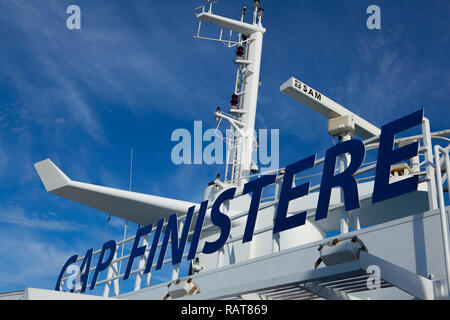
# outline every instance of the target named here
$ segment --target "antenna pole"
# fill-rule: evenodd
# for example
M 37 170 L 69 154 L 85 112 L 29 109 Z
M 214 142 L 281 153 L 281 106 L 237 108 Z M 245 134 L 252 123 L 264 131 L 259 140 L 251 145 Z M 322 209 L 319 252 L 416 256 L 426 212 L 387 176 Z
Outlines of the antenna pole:
M 241 146 L 242 150 L 238 175 L 236 178 L 240 178 L 239 183 L 246 183 L 249 179 L 241 179 L 250 175 L 252 159 L 252 155 L 255 149 L 256 138 L 254 133 L 255 131 L 255 122 L 257 107 L 258 92 L 260 84 L 260 69 L 262 52 L 263 34 L 263 30 L 259 30 L 249 35 L 248 39 L 247 56 L 248 60 L 243 71 L 245 72 L 244 83 L 245 90 L 240 97 L 243 111 L 241 119 L 243 126 L 240 131 L 244 133 L 241 139 Z M 262 10 L 259 1 L 254 1 L 254 23 L 261 27 Z
M 254 143 L 256 139 L 254 134 L 255 128 L 255 122 L 257 107 L 257 101 L 260 82 L 259 78 L 262 49 L 263 36 L 262 32 L 256 32 L 249 36 L 248 55 L 248 59 L 250 62 L 247 66 L 246 86 L 245 84 L 246 91 L 242 94 L 241 98 L 243 102 L 242 108 L 245 112 L 242 117 L 242 121 L 244 125 L 242 129 L 244 135 L 242 143 L 243 143 L 241 163 L 240 177 L 246 176 L 250 175 L 250 171 L 252 156 L 254 148 Z
M 130 174 L 129 187 L 129 191 L 131 191 L 132 181 L 132 173 L 133 155 L 133 148 L 131 148 L 130 163 Z M 126 238 L 127 232 L 127 225 L 128 221 L 126 220 L 125 219 L 124 231 L 123 240 L 127 239 Z M 122 244 L 121 253 L 121 257 L 123 257 L 125 242 Z M 120 275 L 120 272 L 122 261 L 120 261 L 118 268 L 119 273 Z

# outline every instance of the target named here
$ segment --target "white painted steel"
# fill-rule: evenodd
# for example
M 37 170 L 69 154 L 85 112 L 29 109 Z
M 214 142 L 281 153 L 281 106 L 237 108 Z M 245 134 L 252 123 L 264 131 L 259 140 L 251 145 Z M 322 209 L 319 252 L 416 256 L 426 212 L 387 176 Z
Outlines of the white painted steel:
M 248 52 L 249 60 L 253 62 L 246 67 L 250 73 L 246 79 L 246 91 L 242 98 L 244 102 L 243 105 L 243 110 L 248 111 L 242 115 L 242 120 L 245 126 L 241 129 L 244 133 L 244 143 L 240 169 L 241 171 L 239 177 L 248 176 L 251 174 L 250 170 L 255 138 L 254 134 L 255 130 L 255 121 L 256 115 L 260 73 L 260 68 L 262 51 L 263 34 L 260 30 L 250 35 L 250 41 L 248 46 L 249 54 Z M 247 179 L 242 182 L 245 183 Z
M 287 81 L 280 86 L 280 91 L 329 119 L 335 118 L 347 115 L 353 115 L 355 120 L 355 133 L 362 138 L 365 139 L 380 135 L 381 131 L 379 128 L 360 117 L 336 102 L 308 86 L 306 92 L 302 89 L 298 88 L 296 84 L 300 83 L 300 86 L 306 85 L 293 77 L 290 77 Z M 317 98 L 320 93 L 320 100 Z M 308 93 L 312 91 L 312 95 Z
M 205 271 L 233 263 L 238 263 L 253 257 L 258 257 L 323 238 L 317 230 L 330 231 L 338 229 L 340 220 L 344 212 L 342 200 L 339 189 L 333 189 L 330 204 L 329 216 L 313 225 L 310 222 L 314 221 L 315 209 L 319 193 L 313 192 L 306 196 L 291 201 L 289 211 L 290 215 L 306 210 L 308 212 L 306 225 L 278 234 L 272 235 L 273 221 L 282 180 L 282 176 L 278 176 L 275 186 L 275 197 L 273 201 L 261 203 L 255 233 L 254 239 L 251 243 L 252 247 L 251 256 L 248 248 L 250 244 L 242 245 L 242 240 L 244 223 L 238 221 L 244 221 L 248 211 L 250 198 L 240 201 L 242 190 L 236 193 L 237 198 L 230 201 L 230 208 L 234 208 L 229 213 L 233 227 L 231 237 L 226 247 L 232 242 L 237 258 L 231 262 L 230 257 L 230 251 L 223 250 L 216 254 L 200 256 L 206 265 Z M 371 194 L 373 186 L 373 182 L 358 184 L 360 196 L 361 208 L 356 211 L 363 225 L 376 224 L 399 218 L 406 215 L 419 212 L 427 209 L 421 207 L 419 203 L 426 202 L 427 193 L 423 183 L 419 185 L 419 191 L 398 197 L 375 205 L 371 204 Z M 205 222 L 199 247 L 201 251 L 203 241 L 215 239 L 217 236 L 212 225 Z M 107 280 L 98 282 L 98 284 L 107 283 L 112 280 L 116 281 L 124 276 L 119 274 L 108 274 Z M 130 256 L 126 255 L 113 260 L 111 267 Z M 124 241 L 118 241 L 118 245 L 135 240 L 133 235 Z M 134 269 L 131 274 L 142 273 L 143 268 Z M 147 284 L 150 285 L 151 272 L 147 276 Z M 375 170 L 376 165 L 369 165 L 368 170 Z M 311 190 L 318 190 L 320 186 L 313 186 Z M 324 162 L 319 159 L 315 164 L 318 165 Z M 211 201 L 211 205 L 218 194 L 215 194 Z M 166 259 L 164 263 L 170 263 L 171 259 Z M 177 218 L 182 221 L 184 214 Z M 367 172 L 367 170 L 360 170 L 361 174 Z M 198 213 L 199 205 L 193 213 Z M 93 253 L 98 255 L 100 249 Z M 192 236 L 193 228 L 188 235 Z M 84 257 L 80 257 L 77 261 L 81 261 Z M 146 256 L 150 249 L 147 247 Z M 95 270 L 94 266 L 91 271 Z
M 359 260 L 361 265 L 361 269 L 366 270 L 370 266 L 375 265 L 379 267 L 381 271 L 381 278 L 393 284 L 397 287 L 405 291 L 422 300 L 434 300 L 434 295 L 433 282 L 426 278 L 378 257 L 364 251 L 361 251 Z
M 439 206 L 441 221 L 441 229 L 443 237 L 443 241 L 445 262 L 447 286 L 448 290 L 450 290 L 450 251 L 448 223 L 448 215 L 446 211 L 444 199 L 443 186 L 442 176 L 440 162 L 440 153 L 443 152 L 444 156 L 447 161 L 446 166 L 446 174 L 448 179 L 450 170 L 450 166 L 448 162 L 449 152 L 445 149 L 437 145 L 434 148 L 434 153 L 436 166 L 436 176 L 438 192 L 438 198 Z
M 428 183 L 428 192 L 429 208 L 434 209 L 438 208 L 435 175 L 435 170 L 433 164 L 433 154 L 431 138 L 430 124 L 428 119 L 424 117 L 423 120 L 422 125 L 423 143 L 425 159 L 427 165 L 426 168 L 426 176 Z
M 219 26 L 223 28 L 229 29 L 234 31 L 248 36 L 256 32 L 265 33 L 266 29 L 260 26 L 261 25 L 250 24 L 236 20 L 216 15 L 212 13 L 208 12 L 201 12 L 196 15 L 199 20 L 208 22 Z
M 237 134 L 233 143 L 227 145 L 227 155 L 232 155 L 233 159 L 227 158 L 227 165 L 225 177 L 225 181 L 227 181 L 229 171 L 228 167 L 232 164 L 231 181 L 236 184 L 242 184 L 246 182 L 251 172 L 252 157 L 255 147 L 255 137 L 254 135 L 258 90 L 260 83 L 259 79 L 262 49 L 263 35 L 266 30 L 261 24 L 261 18 L 257 18 L 257 8 L 255 7 L 253 18 L 254 18 L 253 24 L 243 23 L 243 14 L 240 21 L 231 19 L 213 14 L 211 11 L 206 12 L 202 6 L 202 12 L 196 12 L 196 16 L 200 21 L 206 21 L 220 27 L 222 35 L 222 28 L 230 29 L 230 41 L 231 41 L 231 31 L 239 33 L 239 40 L 236 44 L 243 45 L 242 34 L 249 38 L 245 41 L 247 48 L 244 61 L 241 59 L 238 64 L 238 71 L 236 77 L 235 93 L 239 93 L 241 102 L 239 113 L 241 117 L 241 122 L 226 115 L 219 111 L 215 113 L 216 117 L 228 120 Z M 240 87 L 246 88 L 241 92 L 237 92 Z M 198 29 L 197 38 L 202 38 Z M 221 37 L 217 40 L 226 43 Z M 231 42 L 227 44 L 231 47 Z M 241 78 L 244 73 L 245 77 Z M 245 63 L 245 67 L 241 66 Z
M 140 269 L 144 268 L 147 260 L 148 259 L 149 251 L 146 250 L 144 254 L 144 255 L 139 258 L 138 269 Z M 143 271 L 142 271 L 138 273 L 137 272 L 136 277 L 134 289 L 136 291 L 140 289 L 141 287 L 141 282 L 143 275 Z M 142 242 L 142 246 L 147 246 L 149 243 L 149 234 L 146 234 L 143 238 Z
M 191 276 L 200 289 L 200 294 L 187 297 L 187 299 L 217 299 L 230 298 L 249 293 L 257 293 L 263 290 L 306 282 L 339 279 L 366 274 L 366 270 L 369 265 L 378 263 L 381 268 L 381 278 L 395 285 L 397 289 L 384 298 L 401 296 L 399 288 L 420 298 L 432 298 L 433 292 L 433 282 L 422 275 L 420 270 L 427 266 L 428 272 L 433 274 L 439 280 L 442 275 L 442 260 L 436 255 L 442 248 L 440 233 L 431 233 L 439 223 L 439 212 L 436 210 L 428 212 L 408 217 L 352 232 L 348 236 L 357 235 L 367 246 L 370 254 L 359 260 L 327 267 L 320 267 L 314 271 L 314 262 L 320 253 L 316 250 L 325 240 L 314 242 L 232 265 L 226 266 L 218 270 L 210 270 Z M 167 284 L 161 284 L 135 292 L 122 295 L 123 299 L 161 299 L 167 292 Z M 423 235 L 430 235 L 427 239 L 426 253 L 422 253 L 417 245 L 417 226 L 423 227 Z M 363 296 L 380 296 L 376 289 L 367 291 Z M 427 255 L 426 259 L 421 258 L 423 254 Z M 380 288 L 381 296 L 384 291 Z M 416 247 L 410 245 L 414 243 Z
M 49 158 L 34 164 L 37 171 L 47 191 L 54 194 L 127 220 L 143 225 L 157 222 L 161 219 L 166 218 L 176 212 L 185 213 L 189 207 L 196 205 L 196 203 L 156 196 L 112 188 L 74 181 L 67 177 Z
M 66 292 L 50 290 L 33 288 L 25 288 L 23 299 L 26 300 L 110 300 L 115 298 L 110 298 L 93 295 L 85 294 L 70 293 Z

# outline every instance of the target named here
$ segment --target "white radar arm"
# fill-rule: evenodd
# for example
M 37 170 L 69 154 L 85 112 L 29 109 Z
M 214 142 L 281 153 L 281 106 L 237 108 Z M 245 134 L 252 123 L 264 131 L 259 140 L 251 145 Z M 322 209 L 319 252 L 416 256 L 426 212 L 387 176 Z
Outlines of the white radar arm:
M 287 81 L 280 86 L 280 91 L 308 107 L 314 111 L 324 116 L 328 119 L 331 119 L 348 115 L 352 115 L 354 119 L 355 129 L 355 133 L 362 138 L 365 139 L 371 138 L 380 135 L 381 131 L 379 128 L 355 114 L 341 105 L 293 77 L 290 77 Z

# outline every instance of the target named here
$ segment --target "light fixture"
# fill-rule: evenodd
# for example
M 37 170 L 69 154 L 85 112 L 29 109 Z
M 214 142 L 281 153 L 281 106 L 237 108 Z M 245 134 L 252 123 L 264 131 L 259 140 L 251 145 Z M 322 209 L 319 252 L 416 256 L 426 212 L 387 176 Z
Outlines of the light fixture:
M 238 96 L 235 94 L 233 94 L 232 97 L 231 102 L 230 100 L 231 106 L 237 106 L 238 100 Z
M 236 55 L 238 58 L 242 58 L 244 54 L 244 50 L 243 46 L 239 46 L 236 51 Z
M 218 113 L 222 112 L 221 111 L 220 107 L 217 107 L 216 112 L 217 113 Z M 219 120 L 219 118 L 216 113 L 215 121 L 216 120 L 217 123 Z
M 251 166 L 250 168 L 250 172 L 254 174 L 256 174 L 259 170 L 258 165 L 252 160 Z
M 263 8 L 259 8 L 257 14 L 259 19 L 261 19 L 264 15 L 264 10 Z

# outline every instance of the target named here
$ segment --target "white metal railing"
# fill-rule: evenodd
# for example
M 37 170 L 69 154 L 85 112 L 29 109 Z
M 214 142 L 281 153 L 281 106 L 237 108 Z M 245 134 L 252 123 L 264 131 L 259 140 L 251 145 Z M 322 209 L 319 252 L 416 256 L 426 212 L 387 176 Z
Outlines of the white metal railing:
M 223 28 L 221 26 L 218 38 L 207 37 L 201 36 L 202 20 L 199 20 L 197 32 L 197 34 L 193 36 L 193 38 L 198 39 L 214 41 L 220 42 L 230 48 L 238 45 L 243 42 L 249 43 L 251 40 L 249 39 L 245 41 L 242 41 L 238 35 L 238 40 L 232 40 L 233 36 L 233 32 L 230 28 L 229 32 L 228 39 L 224 39 L 223 36 Z M 194 9 L 194 14 L 197 16 L 201 14 L 206 12 L 206 10 L 205 6 L 200 6 Z M 211 4 L 208 13 L 212 13 L 212 6 Z
M 444 178 L 440 177 L 441 170 L 440 166 L 436 166 L 437 182 L 439 193 L 436 193 L 436 179 L 431 141 L 432 136 L 430 132 L 428 119 L 424 118 L 422 129 L 422 135 L 416 136 L 412 140 L 419 140 L 419 156 L 424 157 L 424 161 L 419 164 L 417 168 L 412 168 L 413 174 L 420 174 L 419 183 L 428 182 L 429 204 L 431 209 L 437 208 L 437 195 L 439 195 L 439 207 L 444 209 L 443 200 L 443 190 L 442 185 L 448 177 L 449 167 L 449 146 L 445 149 L 439 146 L 435 146 L 436 163 L 445 163 L 446 171 Z M 118 263 L 128 259 L 130 254 L 117 257 L 119 247 L 136 240 L 134 235 L 115 243 L 117 244 L 115 255 L 108 269 L 106 279 L 97 281 L 96 285 L 105 284 L 103 295 L 107 297 L 112 283 L 114 287 L 114 296 L 120 295 L 120 285 L 119 280 L 123 278 L 125 272 L 121 273 L 117 268 Z M 273 171 L 251 175 L 240 179 L 258 178 L 264 175 L 277 174 L 272 196 L 261 198 L 259 210 L 275 206 L 274 216 L 276 212 L 282 180 L 284 176 L 284 167 Z M 139 258 L 138 267 L 131 271 L 130 275 L 137 274 L 134 290 L 140 290 L 143 273 L 151 247 L 147 246 L 145 254 Z M 359 182 L 374 179 L 373 175 L 368 177 L 358 178 L 356 177 L 376 169 L 376 161 L 364 163 L 354 174 Z M 233 250 L 233 243 L 242 240 L 243 236 L 232 238 L 230 237 L 218 255 L 218 267 L 222 266 L 225 249 Z M 273 253 L 280 250 L 279 234 L 273 234 Z M 181 232 L 186 213 L 181 213 L 177 218 L 179 231 Z M 234 199 L 243 195 L 243 187 L 239 185 L 238 181 L 234 181 L 234 185 L 238 185 Z M 158 264 L 154 261 L 146 279 L 147 286 L 151 286 L 152 269 Z M 179 276 L 179 265 L 174 265 L 171 278 L 175 281 Z M 248 209 L 229 218 L 233 221 L 248 215 Z M 273 225 L 255 230 L 254 235 L 272 230 Z M 374 142 L 380 137 L 375 137 L 363 141 L 366 145 L 370 145 L 373 150 Z M 294 181 L 322 175 L 319 173 L 302 177 L 294 177 Z M 320 184 L 310 185 L 309 193 L 320 189 Z M 65 278 L 65 274 L 61 281 L 61 287 L 64 282 L 77 276 L 73 274 Z M 314 167 L 324 163 L 325 158 L 321 158 L 315 161 Z M 201 231 L 205 231 L 216 227 L 213 225 L 207 225 Z M 149 234 L 143 237 L 143 244 L 148 244 Z M 408 140 L 409 138 L 396 139 L 395 144 Z M 343 202 L 332 206 L 332 210 L 343 205 Z M 171 263 L 172 258 L 164 260 L 163 265 Z M 98 255 L 102 250 L 95 250 L 92 255 Z M 187 236 L 192 236 L 195 230 L 190 230 Z M 157 248 L 162 247 L 162 242 L 158 241 Z M 194 215 L 199 213 L 199 208 L 195 208 Z M 76 261 L 81 262 L 85 257 L 79 257 Z M 444 153 L 444 159 L 439 158 L 440 153 Z M 158 226 L 154 225 L 151 232 L 155 231 Z M 213 203 L 208 203 L 208 209 L 212 207 Z M 188 253 L 183 253 L 183 259 L 187 257 Z M 89 268 L 90 272 L 94 271 L 96 267 Z M 199 248 L 195 254 L 202 253 Z M 167 219 L 163 225 L 163 230 L 167 223 Z M 450 262 L 447 269 L 450 273 Z M 448 247 L 448 239 L 445 242 Z M 74 291 L 79 292 L 80 288 Z M 447 246 L 447 255 L 449 249 Z M 160 236 L 159 240 L 164 237 Z
M 448 214 L 446 211 L 444 196 L 443 186 L 446 181 L 448 186 L 450 186 L 449 182 L 450 166 L 449 153 L 450 149 L 450 145 L 445 148 L 435 144 L 434 149 L 435 162 L 436 174 L 436 180 L 438 193 L 438 197 L 439 207 L 441 219 L 441 227 L 443 239 L 444 251 L 444 257 L 446 269 L 447 283 L 447 290 L 450 290 L 450 257 L 448 221 Z M 442 176 L 442 171 L 446 172 Z M 449 201 L 450 199 L 450 191 L 449 194 Z M 443 166 L 445 169 L 441 170 Z

